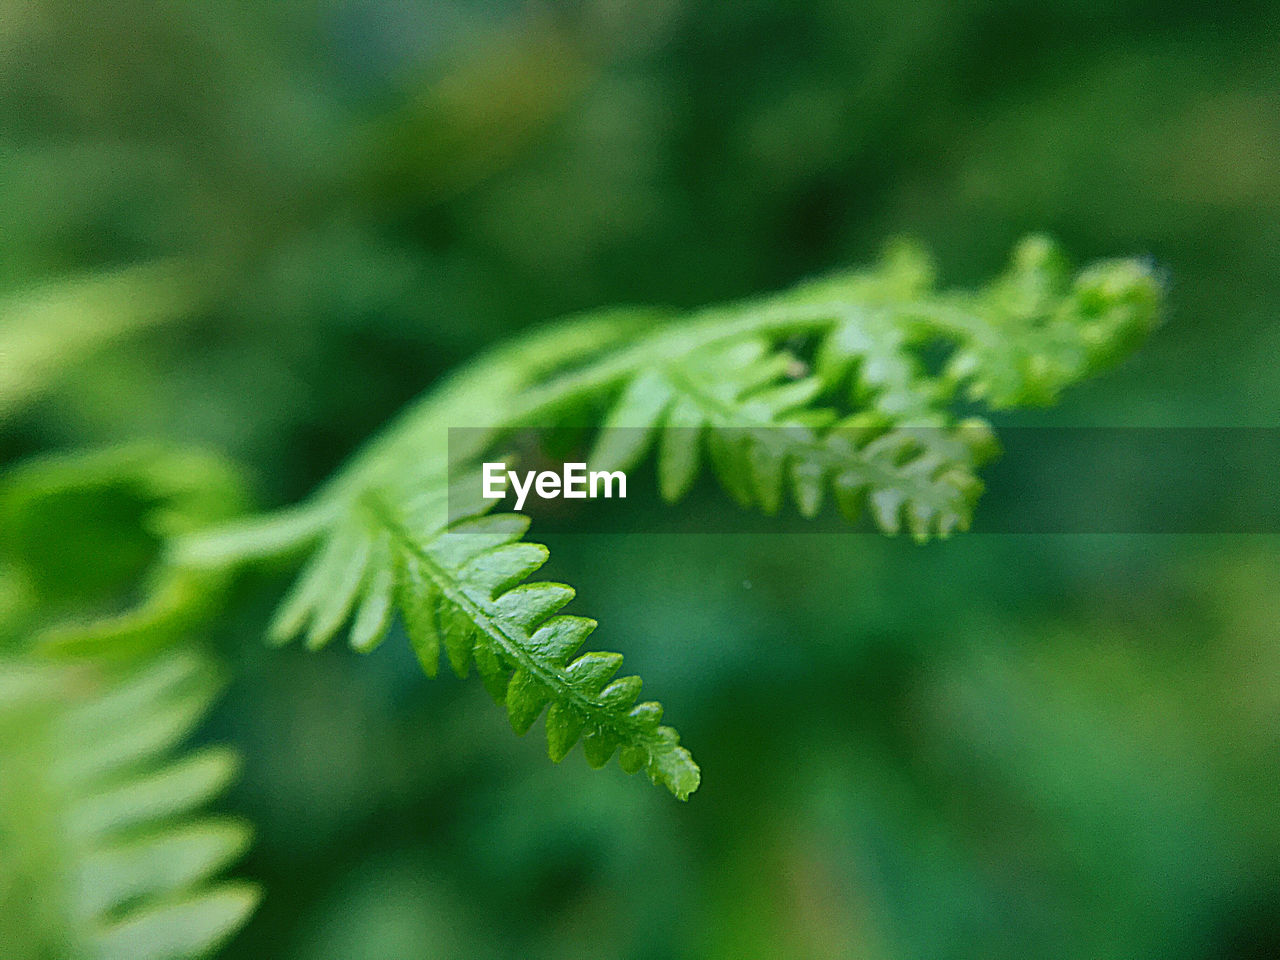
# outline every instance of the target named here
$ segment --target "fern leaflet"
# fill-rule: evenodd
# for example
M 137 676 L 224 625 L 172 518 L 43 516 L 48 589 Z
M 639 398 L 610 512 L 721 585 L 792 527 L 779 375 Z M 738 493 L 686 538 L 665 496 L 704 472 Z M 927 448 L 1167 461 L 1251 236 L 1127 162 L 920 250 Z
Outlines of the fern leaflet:
M 201 809 L 224 789 L 239 766 L 233 753 L 217 746 L 175 757 L 174 750 L 204 715 L 218 686 L 208 664 L 192 654 L 174 654 L 119 675 L 88 664 L 56 665 L 30 659 L 0 660 L 0 741 L 7 764 L 0 782 L 0 940 L 12 960 L 37 960 L 51 956 L 111 960 L 176 960 L 206 956 L 244 923 L 259 898 L 252 884 L 219 880 L 217 876 L 247 848 L 251 830 L 239 820 L 203 815 Z

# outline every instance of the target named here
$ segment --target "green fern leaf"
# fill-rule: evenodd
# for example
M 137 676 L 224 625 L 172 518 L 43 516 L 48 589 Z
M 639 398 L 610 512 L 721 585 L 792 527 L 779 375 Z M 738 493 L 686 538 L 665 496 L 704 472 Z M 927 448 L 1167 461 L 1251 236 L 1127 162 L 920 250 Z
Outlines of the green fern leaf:
M 24 585 L 31 617 L 18 612 L 0 620 L 0 640 L 36 648 L 53 657 L 129 659 L 146 656 L 179 639 L 218 608 L 228 583 L 228 571 L 217 566 L 181 563 L 166 555 L 168 546 L 185 533 L 222 521 L 244 510 L 248 501 L 242 476 L 223 459 L 201 451 L 137 444 L 121 448 L 41 457 L 9 470 L 0 482 L 0 562 Z M 141 568 L 145 581 L 141 600 L 133 602 L 134 580 Z
M 218 685 L 206 661 L 190 654 L 172 655 L 119 676 L 90 665 L 57 665 L 29 660 L 0 660 L 0 752 L 7 762 L 0 783 L 0 939 L 7 959 L 36 960 L 52 956 L 83 957 L 93 960 L 174 960 L 206 956 L 245 923 L 259 897 L 253 885 L 219 879 L 219 874 L 246 850 L 251 832 L 242 821 L 204 815 L 201 810 L 226 787 L 239 768 L 234 754 L 214 747 L 176 757 L 173 751 L 205 714 Z
M 988 424 L 956 410 L 958 396 L 996 407 L 1048 402 L 1067 386 L 1122 358 L 1155 323 L 1160 289 L 1148 265 L 1135 261 L 1102 262 L 1071 277 L 1053 246 L 1038 237 L 1019 246 L 1007 273 L 976 292 L 937 290 L 932 265 L 916 249 L 900 244 L 877 267 L 816 281 L 782 294 L 675 318 L 652 312 L 616 311 L 549 327 L 497 350 L 447 380 L 410 409 L 307 503 L 284 511 L 185 534 L 167 542 L 161 572 L 221 577 L 240 564 L 306 551 L 310 557 L 270 628 L 276 643 L 301 636 L 314 649 L 345 633 L 356 650 L 374 650 L 398 616 L 426 673 L 434 676 L 443 657 L 460 676 L 474 671 L 522 732 L 545 712 L 549 754 L 558 761 L 580 740 L 588 763 L 599 766 L 617 753 L 624 770 L 642 770 L 683 798 L 698 784 L 698 770 L 672 730 L 659 725 L 659 706 L 637 701 L 638 680 L 614 680 L 618 655 L 576 652 L 595 622 L 558 613 L 573 594 L 567 586 L 525 582 L 546 560 L 544 549 L 524 542 L 521 518 L 486 516 L 476 470 L 523 428 L 570 426 L 597 431 L 592 468 L 631 468 L 655 452 L 659 491 L 672 501 L 686 492 L 706 463 L 735 502 L 774 513 L 791 500 L 804 516 L 816 514 L 828 498 L 850 518 L 865 513 L 887 534 L 905 530 L 921 541 L 966 528 L 982 486 L 977 471 L 996 449 Z
M 1006 274 L 978 294 L 934 293 L 932 268 L 919 252 L 905 244 L 894 247 L 881 270 L 807 285 L 792 295 L 796 304 L 829 304 L 832 321 L 815 335 L 807 315 L 790 332 L 809 335 L 813 364 L 777 343 L 779 329 L 758 330 L 733 320 L 722 323 L 722 334 L 681 353 L 658 340 L 604 418 L 591 459 L 593 469 L 631 469 L 657 444 L 659 492 L 671 501 L 689 490 L 705 454 L 722 486 L 737 503 L 776 513 L 788 489 L 802 515 L 815 515 L 829 486 L 842 513 L 853 519 L 867 511 L 882 532 L 893 534 L 905 527 L 920 542 L 967 528 L 982 486 L 976 472 L 998 449 L 988 424 L 979 418 L 957 419 L 950 409 L 958 389 L 995 407 L 1051 402 L 1063 387 L 1120 358 L 1155 322 L 1158 289 L 1148 269 L 1132 261 L 1095 265 L 1070 282 L 1060 254 L 1047 240 L 1033 237 L 1020 245 Z M 923 357 L 931 350 L 952 351 L 941 374 L 928 374 Z M 775 318 L 784 301 L 756 308 L 749 316 Z
M 987 287 L 975 292 L 939 292 L 932 290 L 932 269 L 922 251 L 904 244 L 893 248 L 886 270 L 911 289 L 911 296 L 897 300 L 880 292 L 855 305 L 827 339 L 820 354 L 819 370 L 829 382 L 853 373 L 854 401 L 899 418 L 946 408 L 957 390 L 994 408 L 1053 403 L 1064 388 L 1121 359 L 1153 328 L 1158 316 L 1160 289 L 1150 266 L 1135 260 L 1106 261 L 1090 266 L 1072 277 L 1062 252 L 1047 237 L 1031 236 L 1017 246 L 1008 270 Z M 950 349 L 950 357 L 940 375 L 931 378 L 919 358 L 932 345 Z M 823 298 L 846 286 L 867 285 L 865 276 L 814 284 L 804 292 L 807 298 Z
M 522 540 L 529 519 L 515 514 L 480 515 L 440 528 L 438 511 L 428 510 L 416 516 L 399 514 L 385 501 L 372 497 L 366 504 L 363 541 L 351 526 L 333 538 L 303 575 L 272 635 L 280 642 L 302 634 L 310 645 L 329 641 L 338 610 L 351 610 L 351 597 L 364 588 L 364 604 L 383 608 L 386 577 L 393 576 L 398 582 L 404 628 L 427 674 L 435 676 L 442 649 L 454 673 L 464 678 L 474 669 L 496 701 L 506 706 L 513 729 L 524 734 L 549 704 L 555 707 L 547 722 L 548 753 L 558 762 L 580 738 L 589 764 L 602 767 L 622 746 L 630 773 L 641 770 L 683 800 L 699 785 L 699 771 L 673 729 L 659 725 L 661 710 L 655 703 L 638 704 L 640 678 L 613 679 L 622 661 L 618 654 L 576 653 L 597 625 L 593 620 L 558 612 L 573 598 L 573 589 L 561 584 L 527 581 L 548 559 L 545 547 Z M 351 643 L 369 648 L 357 614 Z M 386 552 L 368 547 L 374 542 L 387 544 Z
M 638 407 L 629 390 L 606 419 L 604 427 L 590 461 L 595 469 L 631 469 L 647 455 L 657 435 L 659 487 L 665 498 L 676 499 L 690 487 L 705 453 L 722 485 L 737 503 L 777 513 L 788 490 L 801 513 L 812 517 L 820 508 L 826 487 L 830 487 L 842 512 L 854 520 L 868 505 L 876 523 L 885 533 L 895 533 L 905 524 L 918 540 L 966 528 L 981 485 L 975 470 L 994 453 L 993 438 L 983 422 L 974 420 L 951 426 L 871 426 L 865 417 L 853 416 L 838 422 L 836 410 L 812 405 L 824 390 L 819 377 L 792 374 L 805 366 L 786 350 L 773 351 L 761 340 L 746 340 L 662 363 L 633 382 L 645 381 L 647 396 L 665 400 Z

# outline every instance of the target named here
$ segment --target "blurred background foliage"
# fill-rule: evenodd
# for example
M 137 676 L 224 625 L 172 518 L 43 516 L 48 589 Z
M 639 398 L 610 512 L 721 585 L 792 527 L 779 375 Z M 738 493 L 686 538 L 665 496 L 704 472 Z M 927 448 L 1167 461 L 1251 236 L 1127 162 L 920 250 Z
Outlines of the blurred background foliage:
M 890 235 L 921 237 L 957 283 L 989 276 L 1021 233 L 1046 229 L 1080 258 L 1147 253 L 1169 274 L 1171 320 L 1137 359 L 1050 411 L 1003 418 L 1013 423 L 1275 425 L 1280 408 L 1280 42 L 1277 4 L 976 0 L 512 3 L 507 0 L 278 0 L 271 2 L 0 0 L 0 457 L 141 439 L 207 446 L 245 465 L 265 506 L 301 497 L 414 394 L 479 349 L 549 316 L 624 301 L 688 306 L 770 290 L 823 270 L 868 261 Z M 514 739 L 478 684 L 424 680 L 401 643 L 370 656 L 266 650 L 258 640 L 282 580 L 247 582 L 213 638 L 236 679 L 206 736 L 240 744 L 248 767 L 228 805 L 259 828 L 244 873 L 264 882 L 268 897 L 225 957 L 338 958 L 1233 958 L 1280 957 L 1280 588 L 1275 537 L 973 536 L 924 548 L 867 535 L 789 537 L 761 534 L 552 537 L 552 576 L 574 583 L 701 759 L 705 786 L 686 806 L 612 769 L 591 773 L 578 754 L 553 768 L 537 735 Z

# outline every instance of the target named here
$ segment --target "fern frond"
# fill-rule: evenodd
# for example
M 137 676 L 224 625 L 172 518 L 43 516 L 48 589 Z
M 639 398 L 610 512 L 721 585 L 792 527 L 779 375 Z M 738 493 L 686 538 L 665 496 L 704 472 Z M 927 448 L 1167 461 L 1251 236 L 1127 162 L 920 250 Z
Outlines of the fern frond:
M 807 285 L 793 295 L 800 305 L 826 304 L 832 318 L 828 328 L 815 332 L 807 321 L 793 329 L 742 332 L 742 323 L 725 323 L 724 335 L 684 353 L 659 345 L 625 387 L 604 421 L 591 462 L 596 469 L 627 469 L 637 465 L 656 442 L 659 488 L 665 499 L 676 500 L 693 482 L 705 451 L 721 483 L 738 503 L 776 513 L 788 487 L 802 515 L 814 515 L 829 487 L 843 513 L 853 519 L 867 506 L 880 529 L 892 535 L 905 525 L 918 541 L 968 528 L 981 485 L 976 470 L 997 451 L 989 426 L 979 418 L 957 419 L 951 411 L 957 391 L 996 407 L 1053 401 L 1060 389 L 1120 356 L 1154 322 L 1157 289 L 1148 269 L 1126 261 L 1094 266 L 1070 282 L 1059 253 L 1041 237 L 1020 244 L 1008 272 L 979 294 L 934 293 L 932 267 L 919 251 L 901 244 L 892 251 L 879 274 L 859 274 Z M 809 336 L 813 365 L 777 342 L 781 332 Z M 924 360 L 930 351 L 950 353 L 940 373 L 930 374 Z
M 207 662 L 191 654 L 169 656 L 121 676 L 87 664 L 65 665 L 27 659 L 0 660 L 0 753 L 6 760 L 0 783 L 0 938 L 6 958 L 84 957 L 90 960 L 172 960 L 206 956 L 245 922 L 259 895 L 252 885 L 218 878 L 249 844 L 250 830 L 242 821 L 201 812 L 233 778 L 239 764 L 231 752 L 215 746 L 183 755 L 174 752 L 206 712 L 219 685 Z
M 905 244 L 892 249 L 885 268 L 910 295 L 897 300 L 879 295 L 854 305 L 838 322 L 820 350 L 819 370 L 829 383 L 852 373 L 853 401 L 898 418 L 945 409 L 958 391 L 995 409 L 1054 403 L 1063 389 L 1125 357 L 1157 323 L 1160 288 L 1150 265 L 1136 260 L 1101 261 L 1071 276 L 1065 257 L 1049 238 L 1034 235 L 1019 244 L 1006 271 L 986 288 L 973 292 L 932 290 L 933 267 L 921 250 Z M 928 374 L 920 358 L 932 347 L 951 352 L 939 374 Z M 830 297 L 832 284 L 817 284 L 805 292 L 807 297 Z
M 852 521 L 868 506 L 879 529 L 894 535 L 905 522 L 917 540 L 966 528 L 981 486 L 975 470 L 994 453 L 994 440 L 985 422 L 971 418 L 959 424 L 920 419 L 913 425 L 884 427 L 884 420 L 855 415 L 841 419 L 836 409 L 813 404 L 825 387 L 820 377 L 803 374 L 805 363 L 785 349 L 773 351 L 765 341 L 750 339 L 659 363 L 632 381 L 606 418 L 591 458 L 593 469 L 631 469 L 656 445 L 659 490 L 672 502 L 689 490 L 706 455 L 721 483 L 738 504 L 776 514 L 788 489 L 802 515 L 815 516 L 829 487 L 842 513 Z
M 396 606 L 424 672 L 436 677 L 442 653 L 456 674 L 465 678 L 473 667 L 496 702 L 506 706 L 511 726 L 524 734 L 548 706 L 546 729 L 549 756 L 558 763 L 580 739 L 589 765 L 600 768 L 618 752 L 620 765 L 630 774 L 642 770 L 682 800 L 698 787 L 700 772 L 674 730 L 659 723 L 663 709 L 656 702 L 637 703 L 642 681 L 634 676 L 613 679 L 623 660 L 617 653 L 576 653 L 597 625 L 595 620 L 558 612 L 574 598 L 574 589 L 559 583 L 525 581 L 548 559 L 545 546 L 522 541 L 529 519 L 513 514 L 475 516 L 440 529 L 438 503 L 425 503 L 407 515 L 377 496 L 365 502 L 363 530 L 349 524 L 316 556 L 281 609 L 271 632 L 280 643 L 302 633 L 311 649 L 324 645 L 351 618 L 351 644 L 367 652 L 383 640 Z
M 485 514 L 473 470 L 519 428 L 571 425 L 599 430 L 593 466 L 635 466 L 655 449 L 659 487 L 668 500 L 684 494 L 706 460 L 735 501 L 774 512 L 790 497 L 805 516 L 816 513 L 828 495 L 851 517 L 865 508 L 886 533 L 905 528 L 920 541 L 967 527 L 981 485 L 977 469 L 996 449 L 987 423 L 956 411 L 959 396 L 995 407 L 1050 402 L 1064 388 L 1122 357 L 1155 324 L 1160 288 L 1148 265 L 1135 261 L 1107 261 L 1070 277 L 1058 252 L 1040 237 L 1019 246 L 1008 272 L 974 293 L 936 290 L 932 266 L 917 250 L 900 244 L 877 268 L 830 277 L 775 296 L 676 318 L 653 312 L 617 311 L 546 328 L 480 358 L 412 407 L 307 503 L 282 512 L 183 535 L 166 549 L 168 567 L 213 574 L 265 557 L 310 550 L 310 559 L 275 619 L 271 636 L 280 643 L 301 635 L 314 648 L 344 633 L 359 651 L 375 648 L 398 615 L 429 673 L 434 673 L 441 648 L 459 674 L 474 668 L 522 731 L 546 708 L 550 754 L 559 760 L 581 735 L 588 761 L 600 765 L 620 747 L 623 767 L 644 770 L 682 798 L 698 785 L 697 768 L 650 703 L 635 706 L 639 681 L 612 681 L 617 655 L 589 654 L 570 659 L 594 622 L 557 613 L 573 592 L 560 584 L 522 584 L 545 560 L 545 549 L 522 541 L 523 521 Z
M 210 284 L 190 262 L 164 261 L 60 279 L 0 300 L 0 315 L 5 319 L 0 331 L 0 417 L 6 417 L 38 395 L 69 370 L 112 344 L 137 333 L 193 315 L 207 300 Z
M 226 460 L 202 451 L 137 444 L 121 448 L 44 456 L 11 469 L 0 480 L 0 563 L 21 586 L 28 602 L 0 620 L 0 642 L 34 648 L 52 656 L 127 659 L 148 655 L 182 637 L 219 607 L 229 572 L 216 566 L 174 562 L 166 554 L 169 545 L 188 532 L 221 522 L 245 510 L 248 502 L 242 477 Z M 140 599 L 134 600 L 135 583 L 140 569 L 145 579 Z

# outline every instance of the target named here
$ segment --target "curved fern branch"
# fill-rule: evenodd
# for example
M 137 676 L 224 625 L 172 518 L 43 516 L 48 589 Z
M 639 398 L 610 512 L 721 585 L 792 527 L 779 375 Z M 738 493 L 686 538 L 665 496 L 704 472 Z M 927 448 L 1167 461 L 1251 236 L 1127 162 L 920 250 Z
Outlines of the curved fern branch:
M 698 785 L 698 770 L 651 703 L 637 705 L 638 679 L 613 680 L 618 655 L 590 653 L 570 659 L 595 622 L 558 613 L 573 591 L 556 584 L 521 584 L 546 560 L 545 548 L 522 542 L 523 520 L 487 516 L 472 470 L 517 429 L 570 424 L 598 429 L 595 465 L 634 467 L 656 448 L 660 492 L 670 500 L 684 494 L 706 459 L 733 500 L 774 512 L 789 493 L 802 514 L 816 514 L 828 491 L 847 515 L 867 508 L 884 532 L 905 528 L 920 541 L 966 528 L 982 485 L 976 471 L 996 449 L 986 422 L 957 413 L 959 396 L 994 408 L 1052 402 L 1063 388 L 1122 358 L 1155 325 L 1160 289 L 1149 266 L 1138 261 L 1103 261 L 1071 277 L 1060 254 L 1042 237 L 1019 245 L 1009 270 L 978 292 L 937 291 L 932 266 L 918 250 L 899 244 L 877 268 L 830 277 L 779 295 L 677 318 L 651 311 L 617 311 L 555 325 L 496 350 L 442 383 L 357 455 L 345 469 L 300 507 L 185 534 L 169 541 L 163 566 L 195 576 L 221 575 L 245 562 L 310 550 L 310 559 L 271 629 L 277 643 L 301 635 L 316 648 L 346 629 L 355 649 L 373 650 L 398 614 L 430 674 L 441 646 L 459 674 L 473 666 L 522 731 L 546 708 L 550 756 L 558 761 L 581 736 L 589 763 L 603 764 L 619 749 L 626 770 L 642 769 L 682 798 Z M 463 440 L 450 444 L 450 427 L 468 427 Z

